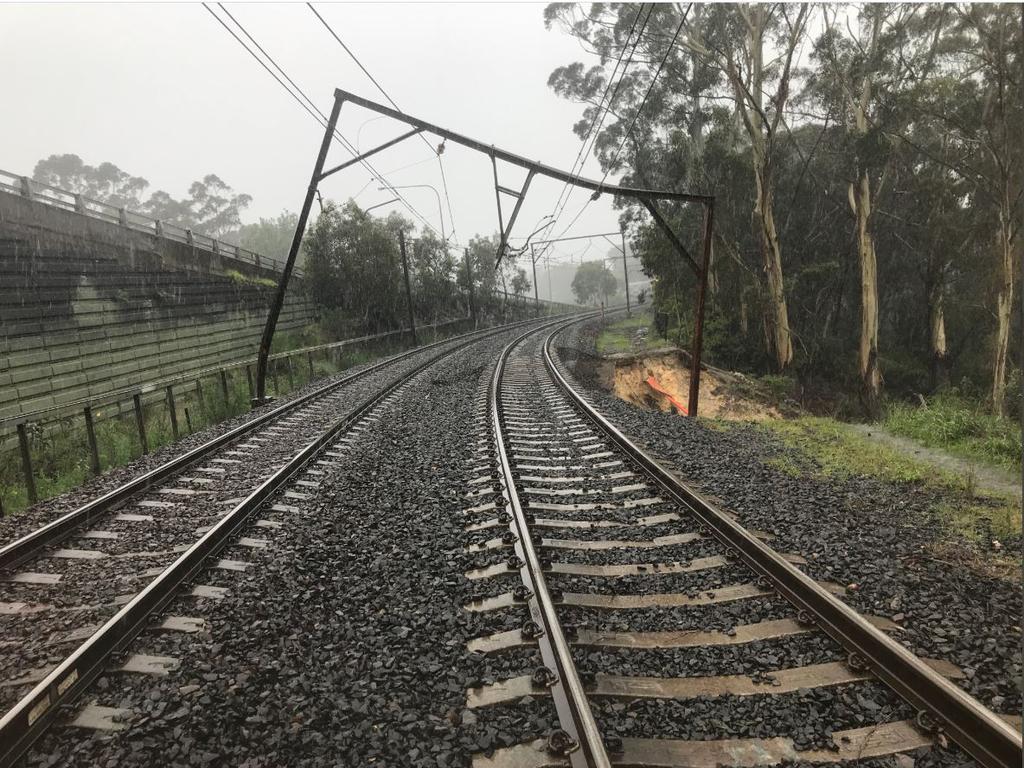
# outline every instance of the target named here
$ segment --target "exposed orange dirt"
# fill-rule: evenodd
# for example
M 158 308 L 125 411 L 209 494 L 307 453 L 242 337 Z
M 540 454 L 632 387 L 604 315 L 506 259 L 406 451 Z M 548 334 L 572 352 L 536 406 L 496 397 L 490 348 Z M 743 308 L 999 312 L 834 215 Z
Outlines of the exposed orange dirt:
M 637 356 L 632 354 L 607 356 L 597 367 L 597 374 L 602 385 L 621 399 L 642 408 L 667 412 L 677 411 L 672 399 L 685 405 L 688 401 L 689 382 L 690 378 L 687 362 L 678 350 L 666 350 Z M 781 414 L 772 406 L 744 397 L 736 392 L 733 379 L 738 375 L 716 370 L 704 370 L 702 376 L 698 411 L 700 416 L 730 420 L 756 421 L 782 418 Z M 651 377 L 665 393 L 658 392 L 648 381 Z

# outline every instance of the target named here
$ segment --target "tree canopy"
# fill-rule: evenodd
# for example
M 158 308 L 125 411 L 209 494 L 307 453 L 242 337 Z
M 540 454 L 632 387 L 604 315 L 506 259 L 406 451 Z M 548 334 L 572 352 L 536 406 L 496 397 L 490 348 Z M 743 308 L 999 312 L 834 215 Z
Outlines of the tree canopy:
M 715 194 L 716 206 L 705 343 L 710 362 L 758 371 L 782 370 L 794 374 L 802 391 L 823 387 L 846 391 L 867 413 L 876 413 L 884 393 L 905 397 L 951 385 L 986 396 L 995 412 L 1005 412 L 1007 382 L 1019 381 L 1020 297 L 1014 288 L 1020 274 L 1024 187 L 1024 143 L 1019 139 L 1024 107 L 1024 10 L 1011 4 L 861 4 L 812 6 L 778 3 L 640 7 L 632 4 L 557 5 L 547 6 L 544 23 L 576 38 L 591 57 L 556 68 L 548 81 L 554 92 L 581 105 L 581 118 L 572 128 L 582 138 L 595 126 L 593 152 L 605 170 L 631 185 Z M 685 345 L 692 327 L 694 282 L 642 209 L 630 200 L 616 200 L 622 224 L 629 227 L 632 244 L 653 281 L 654 306 L 669 318 L 670 334 Z M 698 252 L 699 212 L 682 206 L 667 215 L 688 248 Z
M 572 289 L 580 305 L 600 301 L 607 303 L 608 299 L 617 292 L 618 282 L 614 274 L 601 261 L 583 262 L 577 269 L 572 282 Z

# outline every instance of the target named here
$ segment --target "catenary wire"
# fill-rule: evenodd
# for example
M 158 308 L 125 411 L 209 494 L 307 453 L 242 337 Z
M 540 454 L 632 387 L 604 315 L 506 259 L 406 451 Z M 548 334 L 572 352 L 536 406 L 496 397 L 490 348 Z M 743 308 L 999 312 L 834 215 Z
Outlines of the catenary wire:
M 317 122 L 323 127 L 327 126 L 327 118 L 312 101 L 265 51 L 223 5 L 218 3 L 221 8 L 264 55 L 274 65 L 309 105 L 305 103 L 281 79 L 213 10 L 207 2 L 202 5 L 221 25 Z M 359 162 L 395 194 L 407 209 L 429 229 L 437 231 L 393 186 L 393 185 L 365 159 Z M 358 152 L 336 128 L 333 135 L 353 157 L 358 157 Z
M 338 35 L 327 22 L 326 18 L 317 12 L 312 3 L 307 2 L 306 4 L 319 21 L 356 64 L 356 65 L 370 80 L 397 111 L 401 113 L 401 108 L 384 88 L 363 64 L 359 59 Z M 444 164 L 438 151 L 427 141 L 427 137 L 420 133 L 420 137 L 437 160 L 437 166 L 441 176 L 441 185 L 444 190 L 444 201 L 449 211 L 449 219 L 452 223 L 452 233 L 450 237 L 459 245 L 459 240 L 456 236 L 455 216 L 452 212 L 452 200 L 447 189 L 447 179 L 444 174 Z
M 626 142 L 632 132 L 633 128 L 647 101 L 685 23 L 687 15 L 692 7 L 692 2 L 687 7 L 673 37 L 645 94 L 635 113 L 631 122 L 605 171 L 599 184 L 603 185 Z M 564 236 L 580 217 L 596 196 L 590 196 L 581 208 L 558 237 Z

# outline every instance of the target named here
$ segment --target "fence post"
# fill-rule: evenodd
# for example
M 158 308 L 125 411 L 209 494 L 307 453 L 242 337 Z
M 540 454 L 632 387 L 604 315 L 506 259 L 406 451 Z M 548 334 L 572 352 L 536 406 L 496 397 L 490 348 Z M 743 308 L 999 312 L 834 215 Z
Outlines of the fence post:
M 230 400 L 227 373 L 226 369 L 221 368 L 220 373 L 221 386 L 225 405 L 225 409 L 227 409 Z
M 88 442 L 90 451 L 91 469 L 94 475 L 100 475 L 101 469 L 93 416 L 91 406 L 87 405 L 84 408 L 84 415 Z
M 175 440 L 179 439 L 179 432 L 175 401 L 173 391 L 173 385 L 169 384 L 166 388 L 166 400 L 169 414 L 173 437 Z
M 252 369 L 251 365 L 246 365 L 245 369 L 246 373 L 248 387 L 250 398 L 251 399 L 255 397 L 254 390 L 254 386 L 252 373 Z
M 21 190 L 21 195 L 31 200 L 33 197 L 30 180 L 27 176 L 22 176 L 20 180 Z
M 204 395 L 200 379 L 195 379 L 195 387 L 196 395 L 199 406 L 205 414 L 206 410 Z
M 193 434 L 193 429 L 189 410 L 187 406 L 183 409 L 185 414 L 186 423 L 189 434 Z
M 141 450 L 143 455 L 148 454 L 148 443 L 145 425 L 144 414 L 142 406 L 140 393 L 133 394 L 133 405 L 137 428 L 139 436 Z
M 24 422 L 17 423 L 17 431 L 21 455 L 23 472 L 28 497 L 30 504 L 35 504 L 38 500 L 37 491 L 32 467 L 30 449 L 27 432 Z

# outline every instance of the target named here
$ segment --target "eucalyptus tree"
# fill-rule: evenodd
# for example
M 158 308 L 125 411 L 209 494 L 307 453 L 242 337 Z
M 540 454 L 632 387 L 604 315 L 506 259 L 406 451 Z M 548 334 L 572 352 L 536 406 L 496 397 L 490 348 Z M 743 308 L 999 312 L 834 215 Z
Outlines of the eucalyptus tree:
M 865 3 L 854 8 L 851 20 L 849 6 L 828 5 L 823 8 L 824 31 L 815 42 L 813 59 L 818 65 L 808 84 L 813 97 L 828 108 L 830 114 L 839 116 L 845 132 L 847 199 L 854 218 L 861 289 L 861 318 L 858 351 L 861 396 L 867 412 L 876 417 L 880 412 L 883 380 L 879 357 L 879 309 L 877 235 L 877 208 L 892 179 L 899 153 L 898 138 L 912 129 L 916 118 L 915 102 L 933 76 L 947 13 L 928 14 L 928 5 Z M 943 343 L 937 328 L 935 344 Z
M 594 143 L 595 151 L 607 169 L 615 170 L 619 155 L 617 149 L 627 138 L 635 142 L 632 178 L 642 181 L 645 173 L 644 153 L 658 158 L 670 145 L 686 153 L 691 172 L 670 182 L 673 189 L 688 182 L 698 186 L 706 180 L 701 167 L 705 152 L 708 116 L 725 120 L 738 119 L 751 160 L 753 190 L 752 223 L 759 243 L 765 287 L 764 302 L 766 340 L 777 369 L 784 370 L 793 360 L 793 347 L 783 270 L 783 250 L 775 220 L 775 165 L 781 122 L 792 88 L 794 54 L 805 33 L 811 6 L 772 3 L 727 5 L 654 6 L 638 39 L 642 66 L 625 72 L 612 94 L 619 98 L 608 107 L 610 114 Z M 586 70 L 580 62 L 554 70 L 548 82 L 558 93 L 587 105 L 583 118 L 574 128 L 583 137 L 591 124 L 600 121 L 601 97 L 613 77 L 606 71 L 630 45 L 631 18 L 640 13 L 636 6 L 595 4 L 583 17 L 572 5 L 556 4 L 547 8 L 545 18 L 549 26 L 557 21 L 601 58 L 599 64 Z M 732 110 L 715 113 L 706 104 L 728 100 Z M 626 135 L 642 107 L 639 135 Z M 659 83 L 646 95 L 650 79 L 660 71 Z M 688 141 L 673 136 L 678 130 Z
M 989 303 L 996 322 L 990 349 L 991 384 L 990 397 L 993 410 L 1000 415 L 1006 412 L 1006 385 L 1014 304 L 1014 285 L 1020 273 L 1021 229 L 1024 212 L 1024 141 L 1021 133 L 1024 122 L 1024 5 L 982 3 L 951 6 L 952 33 L 941 53 L 947 77 L 926 106 L 932 119 L 940 126 L 953 152 L 939 156 L 916 143 L 916 136 L 904 137 L 910 143 L 965 182 L 965 195 L 975 220 L 975 236 L 988 243 Z

